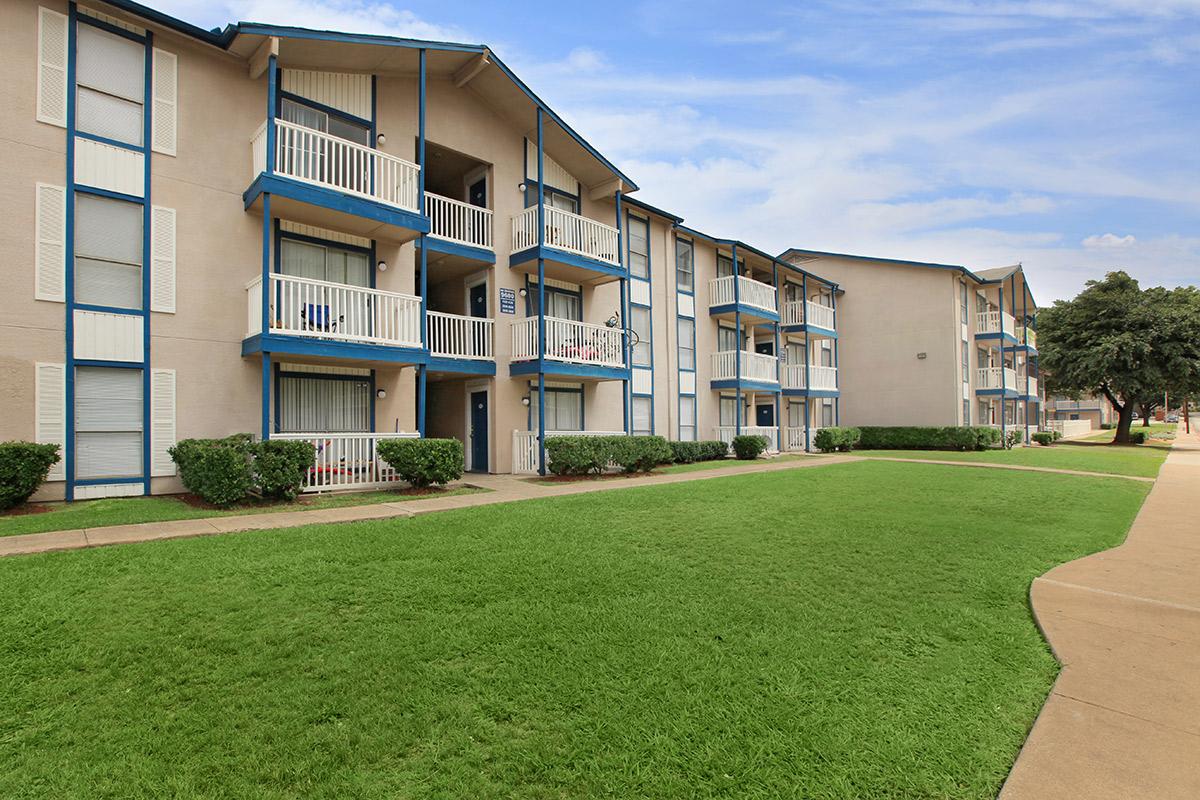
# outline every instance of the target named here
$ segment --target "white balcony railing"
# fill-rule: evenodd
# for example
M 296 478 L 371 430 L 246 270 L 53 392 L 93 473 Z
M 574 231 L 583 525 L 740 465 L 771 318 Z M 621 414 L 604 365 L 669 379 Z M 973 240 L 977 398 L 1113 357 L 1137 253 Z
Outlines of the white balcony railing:
M 714 278 L 709 282 L 710 298 L 710 307 L 724 306 L 734 304 L 736 291 L 736 302 L 740 305 L 775 313 L 777 309 L 777 296 L 775 287 L 744 276 L 730 276 Z
M 476 360 L 494 360 L 494 320 L 490 318 L 481 318 L 431 311 L 426 311 L 427 345 L 431 355 Z
M 737 374 L 738 351 L 723 351 L 712 354 L 712 380 L 748 380 L 775 383 L 779 378 L 777 371 L 778 362 L 775 357 L 757 353 L 744 351 L 740 351 L 740 375 Z
M 786 301 L 782 306 L 781 324 L 788 326 L 796 326 L 806 324 L 828 330 L 836 330 L 834 308 L 810 301 Z
M 425 192 L 425 212 L 431 223 L 430 236 L 459 244 L 493 250 L 493 214 L 491 210 L 428 192 Z
M 977 370 L 977 377 L 976 388 L 982 390 L 1005 389 L 1017 390 L 1018 386 L 1016 370 L 1008 367 L 984 367 Z
M 533 474 L 538 472 L 539 462 L 538 436 L 536 431 L 528 431 L 514 430 L 512 445 L 512 473 L 517 474 Z M 622 431 L 546 431 L 546 437 L 563 436 L 622 436 L 627 435 Z
M 1028 379 L 1028 386 L 1025 385 L 1024 380 L 1019 378 L 1018 389 L 1022 394 L 1028 397 L 1038 397 L 1038 378 L 1030 377 Z
M 1036 330 L 1029 326 L 1025 325 L 1018 325 L 1016 329 L 1016 337 L 1019 343 L 1030 345 L 1029 346 L 1037 350 L 1037 334 Z
M 778 427 L 748 426 L 743 425 L 739 433 L 735 426 L 717 426 L 716 431 L 716 438 L 728 445 L 732 445 L 733 438 L 737 435 L 757 435 L 766 437 L 768 441 L 767 451 L 772 453 L 779 452 L 778 439 Z
M 618 247 L 618 232 L 616 228 L 565 210 L 549 207 L 545 207 L 545 246 L 605 262 L 615 266 L 619 266 Z M 512 218 L 512 252 L 517 253 L 538 245 L 537 216 L 537 206 L 533 206 Z
M 807 378 L 805 364 L 785 364 L 783 368 L 783 388 L 800 390 L 807 389 L 826 391 L 834 391 L 838 389 L 837 378 L 837 368 L 829 366 L 808 365 Z
M 549 360 L 620 368 L 624 366 L 623 349 L 623 333 L 621 329 L 553 317 L 545 317 L 545 358 Z M 538 317 L 529 317 L 512 324 L 512 361 L 536 360 L 538 356 Z
M 814 440 L 820 428 L 814 426 L 808 429 L 808 439 L 806 439 L 805 430 L 804 426 L 793 426 L 783 428 L 783 450 L 789 452 L 805 452 L 813 448 L 808 447 L 808 440 Z
M 273 155 L 267 153 L 268 123 L 263 124 L 252 139 L 254 177 L 272 167 L 277 174 L 406 210 L 419 213 L 418 196 L 420 167 L 416 164 L 369 147 L 280 119 L 275 119 L 275 147 Z
M 1007 312 L 991 311 L 977 313 L 976 326 L 976 332 L 982 334 L 993 334 L 1002 333 L 1014 336 L 1015 328 L 1015 318 Z
M 394 438 L 417 438 L 418 434 L 414 432 L 392 433 L 283 433 L 271 435 L 276 439 L 310 441 L 316 450 L 314 462 L 305 479 L 303 492 L 378 488 L 393 484 L 398 480 L 393 469 L 377 455 L 376 445 L 379 440 Z
M 412 347 L 421 347 L 420 324 L 421 303 L 419 297 L 274 273 L 270 277 L 268 324 L 270 333 L 333 340 Z M 246 284 L 248 303 L 248 336 L 261 333 L 261 275 Z

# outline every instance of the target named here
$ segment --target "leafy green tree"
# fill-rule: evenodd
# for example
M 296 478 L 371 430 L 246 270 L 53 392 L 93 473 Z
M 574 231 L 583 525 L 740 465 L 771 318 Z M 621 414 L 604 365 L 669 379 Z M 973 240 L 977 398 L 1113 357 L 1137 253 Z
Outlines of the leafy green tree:
M 1040 363 L 1051 390 L 1075 395 L 1096 392 L 1107 398 L 1119 416 L 1114 442 L 1129 443 L 1132 414 L 1139 404 L 1160 402 L 1164 390 L 1181 396 L 1194 395 L 1200 387 L 1200 292 L 1194 287 L 1141 289 L 1136 280 L 1122 271 L 1114 271 L 1100 281 L 1088 281 L 1083 292 L 1070 301 L 1059 301 L 1039 314 L 1038 326 Z

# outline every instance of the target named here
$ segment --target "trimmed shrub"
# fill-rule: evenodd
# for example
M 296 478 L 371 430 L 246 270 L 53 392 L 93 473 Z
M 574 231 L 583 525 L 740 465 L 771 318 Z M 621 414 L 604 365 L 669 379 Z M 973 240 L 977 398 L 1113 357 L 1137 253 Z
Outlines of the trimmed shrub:
M 861 449 L 971 450 L 981 450 L 1000 443 L 1000 430 L 985 426 L 959 426 L 937 427 L 901 426 L 895 427 L 865 426 L 860 428 L 860 439 L 857 446 Z
M 723 442 L 712 440 L 705 441 L 672 441 L 668 443 L 671 451 L 671 460 L 676 463 L 691 463 L 699 461 L 719 460 L 728 456 L 728 446 Z
M 1147 433 L 1144 431 L 1135 431 L 1130 433 L 1130 443 L 1135 444 L 1144 444 L 1147 438 Z
M 1117 426 L 1113 423 L 1101 423 L 1099 427 L 1103 430 L 1113 429 Z
M 433 485 L 442 485 L 461 478 L 464 471 L 464 444 L 456 439 L 414 438 L 410 439 L 386 439 L 378 441 L 377 448 L 378 456 L 394 468 L 399 478 L 416 488 L 423 488 Z
M 263 498 L 291 501 L 300 493 L 305 479 L 315 460 L 315 448 L 309 441 L 289 440 L 267 440 L 254 445 L 253 473 L 257 490 Z
M 222 439 L 186 439 L 178 442 L 167 451 L 178 467 L 181 481 L 188 490 L 212 505 L 226 507 L 243 500 L 255 486 L 252 468 L 253 438 L 251 434 L 239 434 Z
M 617 464 L 625 473 L 649 472 L 656 466 L 671 459 L 671 451 L 665 439 L 661 436 L 641 435 L 639 436 L 603 437 L 609 440 L 608 444 L 610 449 L 609 462 Z
M 1010 430 L 1003 438 L 1003 442 L 1002 442 L 1004 449 L 1009 450 L 1023 442 L 1023 433 L 1019 430 Z
M 548 437 L 545 442 L 547 465 L 548 470 L 555 475 L 583 475 L 603 472 L 608 463 L 607 456 L 607 448 L 603 440 L 609 437 L 569 436 Z
M 1050 446 L 1056 439 L 1053 433 L 1048 431 L 1040 431 L 1032 434 L 1033 441 L 1044 446 Z
M 822 452 L 827 453 L 837 451 L 849 452 L 860 441 L 861 432 L 858 428 L 850 427 L 827 427 L 819 430 L 814 437 L 814 445 Z
M 1058 430 L 1053 430 L 1049 432 L 1052 434 L 1053 441 L 1059 441 L 1062 437 L 1062 432 Z
M 768 439 L 760 435 L 738 435 L 733 438 L 732 447 L 736 458 L 740 460 L 754 460 L 766 450 L 768 443 Z
M 12 508 L 25 502 L 45 480 L 51 467 L 59 460 L 59 446 L 55 444 L 41 444 L 19 441 L 0 442 L 0 510 Z

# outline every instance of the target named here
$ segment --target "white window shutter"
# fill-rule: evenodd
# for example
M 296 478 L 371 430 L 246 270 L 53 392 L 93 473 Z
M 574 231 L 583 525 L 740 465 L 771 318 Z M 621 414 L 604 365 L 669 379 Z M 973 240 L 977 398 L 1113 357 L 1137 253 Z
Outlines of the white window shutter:
M 177 55 L 154 47 L 153 52 L 153 79 L 152 135 L 151 140 L 153 152 L 176 156 L 177 138 Z
M 176 302 L 176 214 L 175 209 L 153 206 L 151 213 L 151 272 L 150 276 L 151 310 L 157 312 L 174 313 Z
M 66 408 L 65 387 L 65 364 L 35 363 L 35 438 L 38 443 L 59 444 L 59 460 L 50 469 L 47 480 L 61 481 L 65 479 Z
M 67 75 L 69 32 L 68 16 L 46 8 L 39 8 L 38 40 L 37 99 L 36 119 L 41 122 L 66 128 L 68 88 Z
M 176 373 L 173 369 L 152 369 L 151 374 L 151 417 L 150 424 L 151 446 L 151 475 L 155 477 L 176 475 L 176 466 L 167 451 L 176 443 L 175 398 Z
M 35 299 L 60 302 L 65 302 L 65 238 L 67 194 L 65 187 L 36 183 L 35 214 L 36 243 L 35 252 Z

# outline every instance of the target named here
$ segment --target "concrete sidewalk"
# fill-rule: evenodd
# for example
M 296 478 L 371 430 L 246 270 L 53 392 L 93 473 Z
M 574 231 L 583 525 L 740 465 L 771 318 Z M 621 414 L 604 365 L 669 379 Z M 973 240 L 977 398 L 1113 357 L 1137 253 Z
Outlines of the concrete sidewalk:
M 1123 546 L 1057 567 L 1033 582 L 1030 598 L 1035 617 L 1063 668 L 1000 795 L 1001 800 L 1053 798 L 1188 800 L 1200 799 L 1200 515 L 1200 433 L 1180 434 Z

